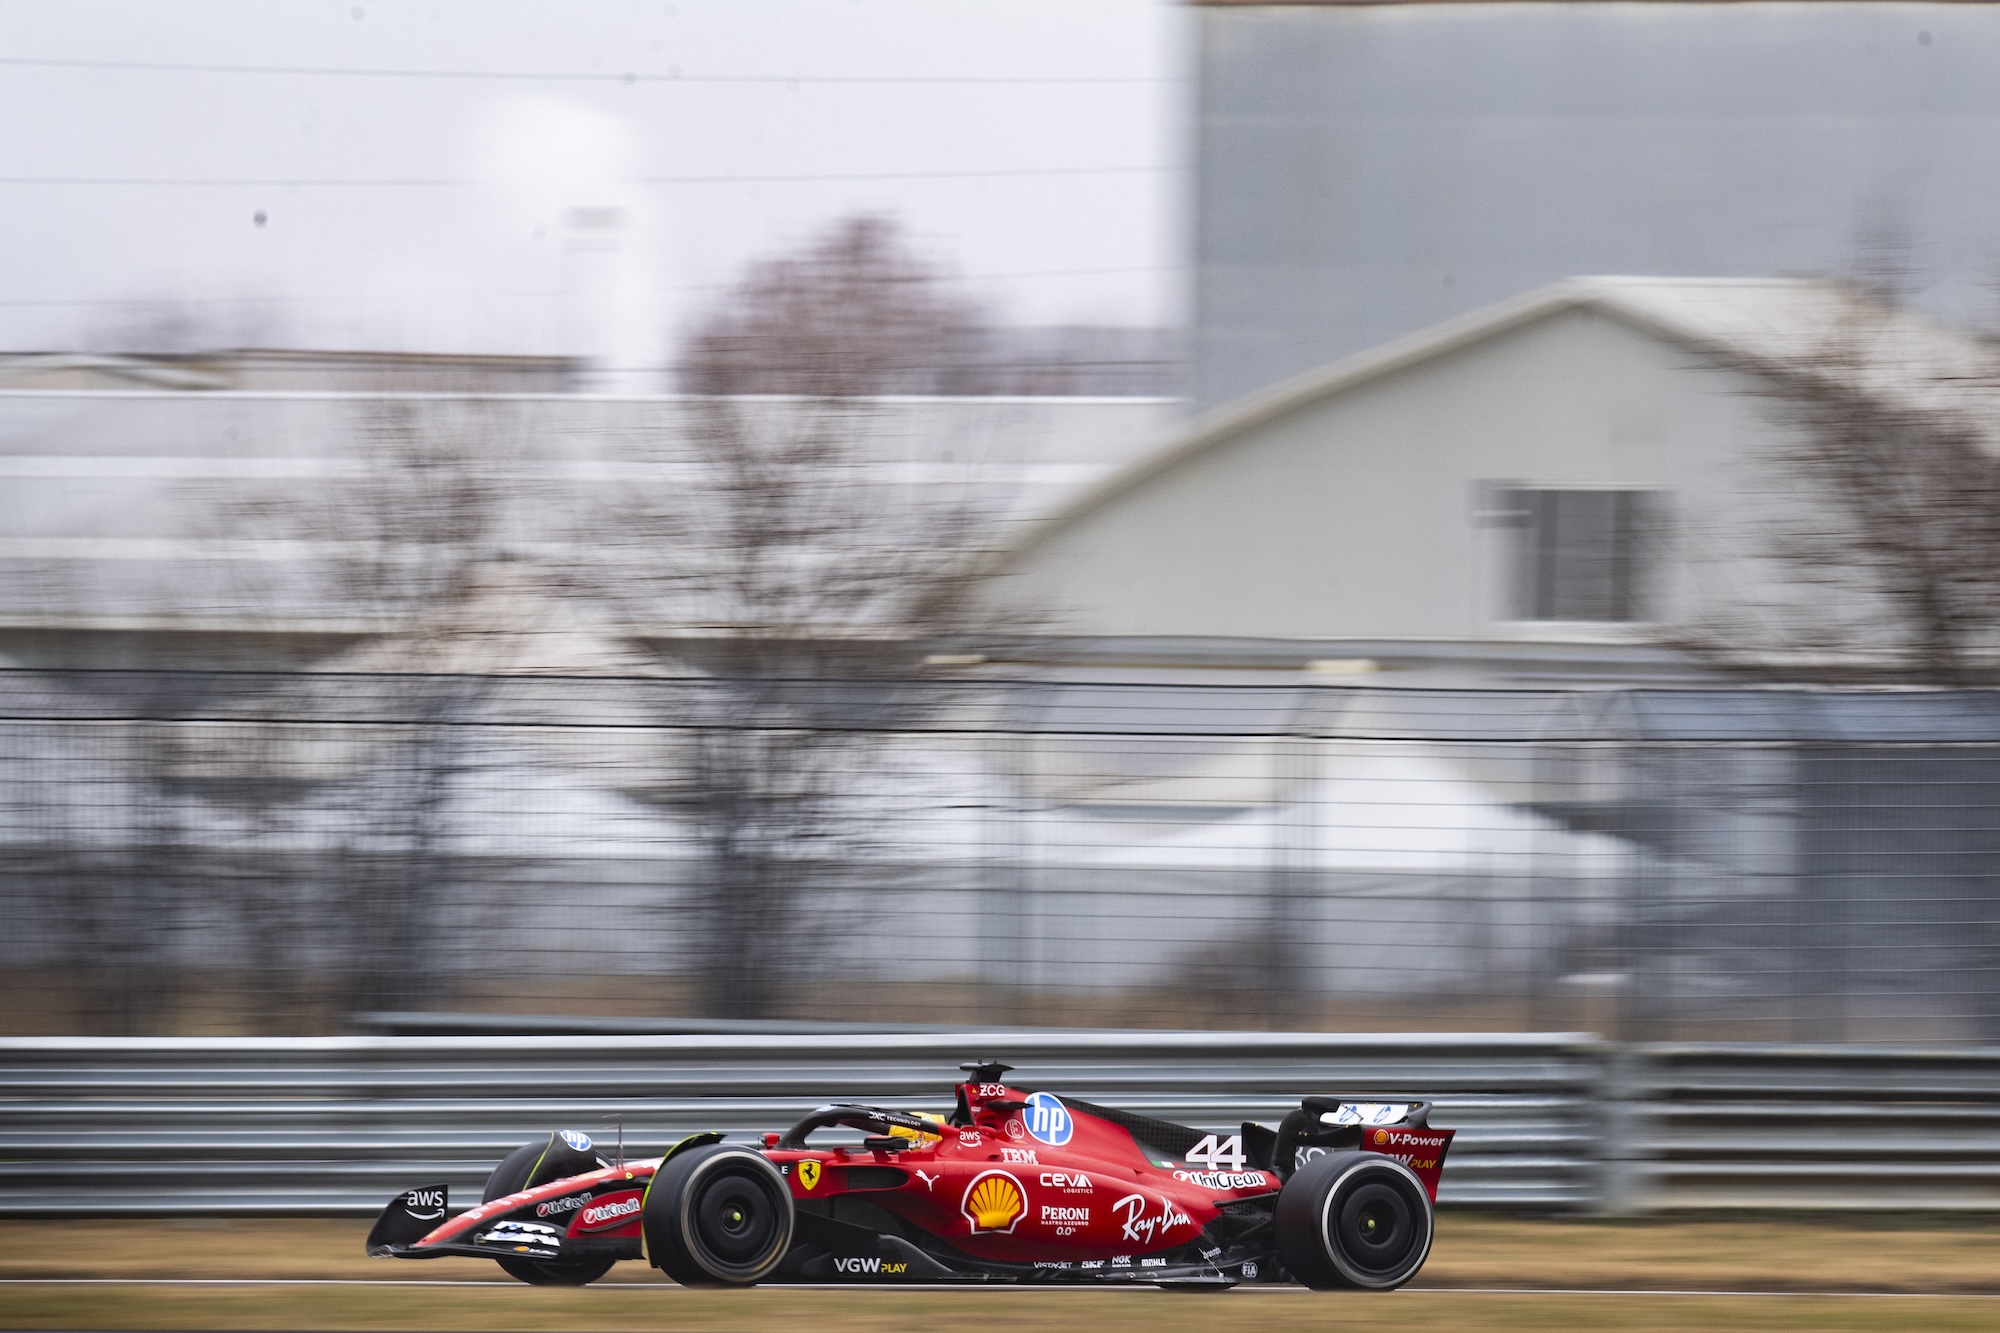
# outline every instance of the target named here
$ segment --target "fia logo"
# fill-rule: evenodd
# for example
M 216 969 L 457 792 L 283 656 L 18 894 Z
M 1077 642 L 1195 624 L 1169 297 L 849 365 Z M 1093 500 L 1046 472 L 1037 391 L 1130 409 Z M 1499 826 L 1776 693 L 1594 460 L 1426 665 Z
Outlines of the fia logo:
M 1023 1113 L 1028 1133 L 1041 1142 L 1053 1147 L 1062 1147 L 1070 1141 L 1074 1127 L 1073 1118 L 1057 1097 L 1046 1092 L 1037 1092 L 1030 1095 Z
M 803 1159 L 798 1162 L 798 1178 L 803 1189 L 808 1192 L 812 1191 L 820 1180 L 822 1172 L 822 1163 L 815 1159 Z

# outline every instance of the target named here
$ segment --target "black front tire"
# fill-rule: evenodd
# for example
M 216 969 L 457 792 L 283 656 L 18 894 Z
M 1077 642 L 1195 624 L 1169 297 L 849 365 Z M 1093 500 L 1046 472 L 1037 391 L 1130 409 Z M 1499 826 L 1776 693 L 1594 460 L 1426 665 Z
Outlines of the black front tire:
M 534 1285 L 582 1286 L 601 1278 L 615 1265 L 613 1258 L 560 1262 L 513 1258 L 495 1258 L 499 1268 L 517 1280 Z M 489 1202 L 524 1189 L 529 1174 L 548 1146 L 546 1139 L 525 1145 L 511 1153 L 491 1172 L 482 1194 L 482 1202 Z
M 612 1258 L 583 1261 L 559 1262 L 497 1257 L 496 1262 L 503 1271 L 520 1281 L 533 1285 L 570 1286 L 586 1285 L 604 1276 L 617 1262 Z
M 1275 1216 L 1279 1255 L 1294 1278 L 1314 1289 L 1347 1288 L 1388 1292 L 1414 1278 L 1428 1256 L 1434 1234 L 1434 1213 L 1423 1185 L 1405 1165 L 1379 1153 L 1329 1153 L 1296 1170 L 1281 1191 Z
M 652 1180 L 645 1197 L 642 1218 L 648 1257 L 668 1276 L 681 1285 L 752 1285 L 775 1271 L 791 1246 L 795 1213 L 787 1181 L 764 1155 L 751 1149 L 711 1144 L 686 1150 L 670 1158 Z

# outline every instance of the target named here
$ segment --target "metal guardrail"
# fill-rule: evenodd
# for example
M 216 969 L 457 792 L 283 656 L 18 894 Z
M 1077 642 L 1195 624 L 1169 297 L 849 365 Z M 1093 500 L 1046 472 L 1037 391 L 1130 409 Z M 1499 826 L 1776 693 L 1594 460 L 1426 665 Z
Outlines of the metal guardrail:
M 1615 1206 L 1660 1208 L 1957 1209 L 2000 1211 L 2000 1050 L 1846 1046 L 1735 1045 L 1639 1047 L 1617 1063 L 1612 1085 L 1629 1111 L 1628 1151 L 1611 1150 L 1630 1167 L 1627 1185 L 1619 1186 L 1620 1169 L 1607 1172 Z
M 457 1197 L 476 1197 L 492 1165 L 510 1149 L 557 1126 L 612 1138 L 621 1122 L 627 1156 L 647 1156 L 686 1133 L 709 1128 L 740 1137 L 783 1127 L 824 1100 L 861 1100 L 916 1109 L 947 1109 L 959 1061 L 988 1056 L 1016 1065 L 1018 1082 L 1203 1127 L 1232 1130 L 1244 1119 L 1274 1124 L 1306 1092 L 1390 1093 L 1434 1100 L 1436 1122 L 1460 1129 L 1442 1195 L 1445 1202 L 1545 1208 L 1587 1207 L 1600 1196 L 1599 1098 L 1604 1047 L 1583 1034 L 1339 1035 L 1281 1033 L 989 1031 L 940 1033 L 239 1039 L 20 1038 L 0 1040 L 0 1215 L 283 1214 L 373 1215 L 392 1193 L 413 1183 L 448 1181 Z
M 851 1099 L 944 1110 L 959 1061 L 979 1055 L 1013 1062 L 1019 1082 L 1220 1131 L 1247 1119 L 1273 1124 L 1304 1092 L 1382 1093 L 1433 1099 L 1437 1123 L 1460 1129 L 1441 1197 L 1448 1204 L 1632 1212 L 1674 1208 L 2000 1208 L 2000 1050 L 1758 1045 L 1614 1047 L 1582 1034 L 1367 1035 L 989 1030 L 963 1032 L 204 1039 L 0 1039 L 0 1215 L 373 1214 L 395 1189 L 442 1179 L 470 1198 L 505 1151 L 558 1125 L 613 1139 L 621 1123 L 628 1156 L 643 1156 L 697 1128 L 744 1136 L 782 1127 L 822 1100 Z

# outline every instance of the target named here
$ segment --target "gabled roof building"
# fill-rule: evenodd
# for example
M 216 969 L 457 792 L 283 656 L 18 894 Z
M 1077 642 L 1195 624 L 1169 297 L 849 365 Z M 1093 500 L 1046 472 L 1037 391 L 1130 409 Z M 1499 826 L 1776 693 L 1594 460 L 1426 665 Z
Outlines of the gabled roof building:
M 1864 389 L 1974 414 L 1995 394 L 1991 351 L 1982 340 L 1877 305 L 1853 287 L 1823 282 L 1592 278 L 1557 283 L 1297 377 L 1197 419 L 1173 441 L 1064 504 L 1014 549 L 1004 569 L 1013 596 L 1060 609 L 1073 654 L 1190 664 L 1285 666 L 1362 661 L 1475 676 L 1684 675 L 1702 668 L 1679 647 L 1723 617 L 1823 614 L 1775 559 L 1773 526 L 1809 500 L 1780 457 L 1788 425 L 1773 404 L 1773 380 L 1811 364 L 1818 348 L 1860 326 L 1868 331 Z

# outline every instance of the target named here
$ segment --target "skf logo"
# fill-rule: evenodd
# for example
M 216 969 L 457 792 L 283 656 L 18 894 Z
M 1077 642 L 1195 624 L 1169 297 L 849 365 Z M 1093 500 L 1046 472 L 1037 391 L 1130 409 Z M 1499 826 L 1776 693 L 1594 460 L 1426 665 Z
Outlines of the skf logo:
M 1390 1140 L 1390 1135 L 1387 1130 L 1377 1129 L 1373 1133 L 1373 1141 L 1377 1144 L 1387 1144 Z
M 1011 1233 L 1026 1212 L 1025 1193 L 1019 1181 L 1006 1171 L 991 1170 L 976 1176 L 968 1187 L 961 1204 L 961 1213 L 970 1221 L 972 1233 Z
M 822 1172 L 822 1163 L 815 1159 L 804 1159 L 798 1162 L 798 1178 L 803 1189 L 808 1192 L 812 1191 L 820 1180 Z

